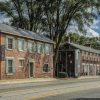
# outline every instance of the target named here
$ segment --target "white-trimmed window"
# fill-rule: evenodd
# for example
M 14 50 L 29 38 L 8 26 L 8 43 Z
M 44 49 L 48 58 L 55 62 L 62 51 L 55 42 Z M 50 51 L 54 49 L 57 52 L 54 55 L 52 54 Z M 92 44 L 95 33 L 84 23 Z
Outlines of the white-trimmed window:
M 90 57 L 92 57 L 92 53 L 90 53 Z
M 84 56 L 84 51 L 82 51 L 82 56 Z
M 37 52 L 39 53 L 43 53 L 42 47 L 42 43 L 37 43 Z
M 24 59 L 19 59 L 19 67 L 24 67 Z
M 37 52 L 37 42 L 34 42 L 33 49 L 34 52 Z
M 50 53 L 53 54 L 53 45 L 50 45 Z
M 50 54 L 50 45 L 49 44 L 45 44 L 45 52 L 46 54 Z
M 18 39 L 18 50 L 20 51 L 24 51 L 25 49 L 25 40 L 21 39 Z
M 86 52 L 86 56 L 88 56 L 88 52 Z
M 44 64 L 43 67 L 43 72 L 50 72 L 50 68 L 48 64 Z
M 6 72 L 7 74 L 11 74 L 14 73 L 14 60 L 12 59 L 6 59 Z
M 7 49 L 14 49 L 14 38 L 12 37 L 7 36 L 6 39 L 6 45 Z
M 33 43 L 34 42 L 30 41 L 28 43 L 28 48 L 29 52 L 33 52 Z

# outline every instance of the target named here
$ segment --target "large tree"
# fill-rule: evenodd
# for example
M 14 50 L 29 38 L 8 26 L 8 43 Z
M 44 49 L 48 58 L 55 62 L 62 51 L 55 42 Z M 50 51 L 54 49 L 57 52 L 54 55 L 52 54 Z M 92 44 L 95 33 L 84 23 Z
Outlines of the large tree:
M 36 0 L 9 0 L 5 1 L 1 1 L 0 4 L 0 11 L 4 12 L 4 14 L 5 14 L 9 17 L 11 18 L 11 25 L 26 29 L 33 31 L 35 31 L 35 32 L 40 29 L 41 25 L 41 23 L 40 25 L 42 15 L 41 2 L 39 2 Z
M 50 38 L 54 40 L 55 42 L 55 50 L 54 48 L 55 52 L 54 61 L 54 66 L 56 66 L 56 62 L 58 53 L 59 47 L 64 35 L 67 33 L 67 29 L 68 29 L 70 25 L 75 25 L 77 26 L 79 31 L 85 32 L 85 28 L 90 25 L 93 21 L 93 19 L 97 17 L 97 14 L 95 13 L 99 12 L 100 4 L 100 0 L 46 0 L 46 3 L 45 1 L 43 2 L 44 8 L 45 22 L 46 28 L 49 32 L 49 34 Z
M 95 13 L 99 12 L 100 4 L 100 0 L 10 0 L 10 3 L 9 1 L 5 3 L 1 3 L 0 5 L 0 9 L 5 12 L 5 13 L 13 18 L 13 20 L 12 20 L 14 25 L 16 25 L 16 23 L 17 21 L 19 25 L 19 26 L 23 28 L 29 29 L 35 31 L 41 29 L 46 32 L 48 33 L 49 38 L 55 41 L 54 56 L 54 67 L 56 66 L 56 62 L 58 53 L 59 47 L 64 35 L 67 33 L 67 30 L 71 24 L 72 26 L 73 24 L 77 26 L 79 31 L 85 32 L 85 27 L 89 26 L 93 21 L 93 19 L 97 17 L 97 14 Z

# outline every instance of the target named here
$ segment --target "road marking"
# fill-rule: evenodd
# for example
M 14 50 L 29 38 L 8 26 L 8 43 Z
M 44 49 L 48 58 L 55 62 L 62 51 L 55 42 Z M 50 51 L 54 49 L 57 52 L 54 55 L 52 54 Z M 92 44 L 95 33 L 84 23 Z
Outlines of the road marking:
M 60 95 L 66 93 L 76 92 L 81 91 L 87 90 L 91 89 L 100 88 L 100 85 L 94 87 L 94 85 L 92 86 L 91 84 L 91 87 L 87 86 L 85 88 L 83 87 L 70 88 L 70 90 L 64 90 L 66 89 L 61 90 L 53 91 L 55 92 L 46 93 L 42 93 L 38 95 L 34 96 L 33 97 L 29 99 L 24 99 L 27 100 L 34 100 L 44 98 L 51 96 L 55 96 Z

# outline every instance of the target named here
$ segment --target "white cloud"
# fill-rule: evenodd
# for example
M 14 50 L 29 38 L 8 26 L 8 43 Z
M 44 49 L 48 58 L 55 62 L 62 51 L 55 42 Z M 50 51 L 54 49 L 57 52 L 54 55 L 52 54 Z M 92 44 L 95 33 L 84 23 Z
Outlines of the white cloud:
M 98 20 L 94 20 L 92 25 L 91 26 L 92 29 L 99 29 L 98 23 L 100 23 L 100 22 L 99 18 Z

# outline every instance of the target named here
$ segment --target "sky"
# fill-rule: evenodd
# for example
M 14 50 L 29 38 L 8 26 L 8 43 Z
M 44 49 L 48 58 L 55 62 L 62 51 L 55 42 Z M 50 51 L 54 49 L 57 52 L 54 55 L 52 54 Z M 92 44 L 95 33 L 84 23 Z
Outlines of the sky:
M 92 29 L 100 34 L 100 16 L 98 16 L 98 19 L 94 21 L 94 22 L 91 26 Z

